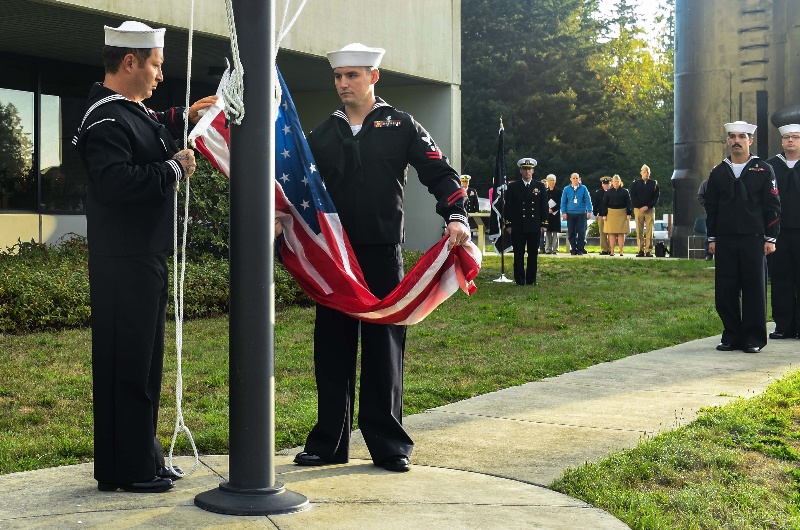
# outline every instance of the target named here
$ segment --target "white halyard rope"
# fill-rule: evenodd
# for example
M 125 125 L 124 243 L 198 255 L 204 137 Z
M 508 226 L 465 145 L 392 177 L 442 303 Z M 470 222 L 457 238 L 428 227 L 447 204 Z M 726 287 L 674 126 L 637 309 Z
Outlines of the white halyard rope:
M 174 472 L 182 476 L 195 471 L 199 464 L 199 455 L 191 431 L 185 424 L 182 407 L 183 390 L 182 361 L 185 271 L 186 267 L 186 252 L 189 210 L 190 184 L 188 176 L 185 180 L 185 189 L 184 212 L 182 241 L 180 247 L 180 269 L 178 263 L 179 246 L 178 241 L 178 197 L 180 188 L 177 182 L 174 187 L 173 274 L 175 278 L 173 282 L 173 295 L 175 319 L 176 372 L 176 386 L 175 390 L 176 404 L 176 420 L 168 456 L 167 466 Z M 190 0 L 190 22 L 187 55 L 186 92 L 185 94 L 183 148 L 188 148 L 188 128 L 189 120 L 191 72 L 193 51 L 192 49 L 194 25 L 194 0 Z M 192 447 L 195 460 L 192 469 L 187 473 L 177 473 L 174 468 L 173 459 L 173 453 L 177 438 L 181 431 L 185 432 Z
M 228 119 L 235 124 L 240 125 L 245 113 L 243 98 L 243 81 L 244 71 L 239 55 L 238 41 L 235 24 L 232 0 L 225 0 L 226 11 L 229 29 L 229 35 L 234 66 L 233 71 L 226 70 L 222 78 L 228 82 L 223 83 L 222 98 L 225 104 L 225 111 Z
M 302 0 L 301 4 L 287 27 L 285 23 L 288 14 L 289 6 L 292 0 L 285 0 L 285 6 L 280 28 L 278 34 L 275 47 L 274 46 L 275 56 L 273 59 L 273 67 L 276 62 L 278 50 L 283 39 L 288 33 L 298 18 L 308 0 Z
M 176 420 L 167 463 L 168 467 L 174 471 L 173 453 L 178 434 L 185 432 L 191 444 L 195 459 L 192 469 L 187 473 L 179 474 L 183 477 L 195 471 L 199 464 L 198 451 L 190 429 L 185 424 L 182 407 L 183 391 L 182 360 L 184 305 L 184 291 L 186 264 L 186 252 L 189 214 L 190 179 L 186 177 L 182 241 L 179 248 L 178 228 L 179 224 L 178 208 L 179 204 L 178 196 L 180 188 L 177 182 L 174 188 L 173 273 L 177 277 L 173 283 L 173 298 L 175 310 L 176 380 L 175 396 L 176 400 Z M 243 68 L 240 58 L 232 4 L 232 0 L 225 1 L 234 66 L 233 70 L 227 69 L 223 75 L 222 94 L 228 119 L 235 124 L 241 124 L 245 112 L 243 98 Z M 188 136 L 191 72 L 193 49 L 194 14 L 195 2 L 190 0 L 191 7 L 188 45 L 187 50 L 187 63 L 183 142 L 184 149 L 188 148 Z M 285 24 L 291 0 L 286 0 L 280 30 L 276 40 L 275 51 L 271 67 L 275 68 L 278 50 L 282 41 L 296 21 L 308 1 L 304 0 L 287 26 Z M 180 265 L 177 259 L 180 252 Z

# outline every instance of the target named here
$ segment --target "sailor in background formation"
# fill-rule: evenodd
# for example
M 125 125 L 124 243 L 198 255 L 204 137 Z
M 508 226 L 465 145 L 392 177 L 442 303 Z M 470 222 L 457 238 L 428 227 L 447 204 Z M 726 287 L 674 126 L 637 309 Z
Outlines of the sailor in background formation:
M 775 331 L 769 334 L 769 338 L 774 339 L 796 338 L 800 329 L 800 167 L 796 164 L 800 158 L 800 124 L 788 124 L 778 128 L 782 141 L 783 152 L 766 161 L 774 170 L 781 206 L 780 230 L 770 264 L 772 318 L 775 323 Z
M 780 230 L 781 207 L 772 167 L 749 152 L 756 126 L 742 121 L 724 124 L 730 155 L 712 170 L 709 176 L 705 197 L 709 251 L 715 255 L 715 304 L 724 328 L 717 350 L 728 351 L 740 349 L 747 353 L 758 353 L 767 344 L 766 317 L 766 263 L 765 256 L 775 251 L 776 238 Z

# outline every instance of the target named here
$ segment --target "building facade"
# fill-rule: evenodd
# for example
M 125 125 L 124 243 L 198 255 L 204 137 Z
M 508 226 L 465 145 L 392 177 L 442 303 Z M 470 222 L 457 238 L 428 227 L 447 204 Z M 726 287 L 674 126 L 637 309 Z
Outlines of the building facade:
M 90 86 L 104 77 L 100 53 L 103 42 L 103 25 L 117 26 L 126 19 L 139 20 L 154 27 L 166 27 L 164 81 L 145 104 L 157 110 L 185 102 L 190 19 L 189 1 L 166 0 L 152 4 L 119 0 L 0 0 L 0 155 L 0 250 L 21 240 L 52 244 L 71 233 L 86 235 L 85 211 L 86 176 L 72 142 Z M 412 114 L 427 128 L 456 169 L 460 169 L 460 47 L 460 0 L 407 0 L 403 2 L 385 2 L 380 0 L 310 1 L 279 49 L 278 63 L 298 109 L 304 128 L 308 131 L 339 105 L 325 53 L 353 41 L 387 49 L 376 93 L 399 108 Z M 231 56 L 224 0 L 196 0 L 191 62 L 191 101 L 214 92 L 226 59 Z M 406 198 L 406 247 L 425 250 L 442 235 L 442 220 L 434 213 L 434 201 L 410 170 Z M 283 16 L 284 2 L 275 2 L 277 21 Z M 248 35 L 236 35 L 241 43 Z

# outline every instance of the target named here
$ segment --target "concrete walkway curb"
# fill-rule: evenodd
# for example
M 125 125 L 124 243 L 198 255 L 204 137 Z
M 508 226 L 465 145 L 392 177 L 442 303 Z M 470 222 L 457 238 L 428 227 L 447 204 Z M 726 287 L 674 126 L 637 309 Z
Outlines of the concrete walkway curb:
M 222 528 L 302 530 L 353 528 L 387 529 L 474 528 L 623 529 L 627 526 L 603 511 L 545 488 L 567 468 L 606 457 L 610 452 L 633 447 L 643 438 L 692 422 L 701 407 L 724 404 L 738 397 L 752 397 L 797 367 L 799 340 L 771 341 L 762 353 L 716 352 L 717 336 L 590 367 L 583 370 L 473 398 L 405 418 L 404 422 L 416 444 L 411 473 L 390 473 L 372 465 L 360 435 L 354 436 L 350 465 L 303 468 L 290 463 L 298 448 L 280 452 L 275 458 L 276 479 L 289 489 L 307 496 L 312 508 L 299 513 L 264 517 L 225 516 L 207 512 L 193 506 L 194 496 L 227 480 L 228 456 L 204 456 L 198 471 L 178 482 L 174 490 L 157 496 L 99 492 L 92 478 L 92 463 L 0 476 L 0 529 L 91 528 Z M 185 470 L 192 465 L 191 458 L 178 458 Z

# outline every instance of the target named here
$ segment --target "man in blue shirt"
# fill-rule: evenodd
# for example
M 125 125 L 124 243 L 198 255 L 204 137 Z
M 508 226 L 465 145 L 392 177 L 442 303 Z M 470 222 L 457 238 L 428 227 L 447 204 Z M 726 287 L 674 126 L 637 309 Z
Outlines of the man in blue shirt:
M 567 221 L 567 233 L 570 244 L 570 251 L 572 255 L 588 254 L 585 249 L 587 222 L 592 216 L 592 205 L 590 195 L 587 188 L 580 181 L 580 177 L 576 172 L 570 175 L 570 186 L 565 187 L 562 193 L 560 209 L 562 213 L 562 218 Z

